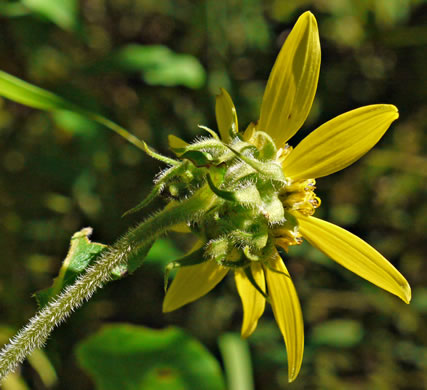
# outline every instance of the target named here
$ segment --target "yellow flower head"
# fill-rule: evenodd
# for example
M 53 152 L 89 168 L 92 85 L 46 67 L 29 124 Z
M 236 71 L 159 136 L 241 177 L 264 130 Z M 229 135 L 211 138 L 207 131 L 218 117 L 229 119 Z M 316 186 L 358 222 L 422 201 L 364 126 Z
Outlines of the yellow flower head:
M 321 58 L 320 44 L 316 19 L 310 12 L 305 12 L 298 20 L 283 46 L 273 68 L 263 97 L 259 121 L 249 125 L 245 132 L 239 132 L 236 111 L 231 98 L 224 89 L 216 99 L 216 116 L 221 140 L 208 128 L 213 138 L 204 139 L 190 145 L 174 137 L 170 137 L 171 148 L 183 162 L 181 166 L 170 168 L 177 172 L 181 169 L 179 179 L 170 180 L 167 184 L 170 196 L 178 201 L 197 193 L 209 200 L 209 208 L 189 222 L 188 227 L 201 238 L 198 243 L 185 259 L 174 263 L 181 266 L 166 295 L 162 310 L 169 312 L 201 297 L 217 285 L 229 271 L 234 271 L 235 282 L 244 308 L 242 336 L 247 337 L 254 331 L 264 310 L 267 296 L 271 304 L 275 318 L 285 341 L 288 356 L 289 382 L 298 376 L 302 361 L 304 345 L 303 319 L 297 294 L 285 265 L 276 248 L 280 247 L 287 251 L 289 246 L 299 244 L 304 239 L 335 261 L 374 284 L 398 296 L 408 304 L 411 298 L 411 290 L 405 278 L 376 250 L 348 231 L 312 216 L 321 201 L 315 194 L 315 179 L 334 173 L 350 165 L 371 149 L 399 115 L 395 106 L 382 104 L 363 107 L 338 116 L 316 129 L 293 149 L 286 143 L 303 124 L 309 114 L 317 87 Z

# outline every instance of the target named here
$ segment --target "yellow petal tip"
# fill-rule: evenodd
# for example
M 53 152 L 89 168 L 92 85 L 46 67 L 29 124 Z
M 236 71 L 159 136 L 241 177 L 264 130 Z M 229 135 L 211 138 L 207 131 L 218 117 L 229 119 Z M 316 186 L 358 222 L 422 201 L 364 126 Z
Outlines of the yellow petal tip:
M 299 368 L 298 370 L 295 368 L 293 368 L 289 370 L 288 375 L 288 383 L 291 383 L 295 381 L 299 374 Z
M 218 98 L 222 96 L 226 91 L 224 88 L 220 87 L 219 89 L 220 91 L 217 95 L 216 93 L 216 98 Z
M 306 19 L 307 24 L 311 24 L 317 27 L 317 20 L 313 13 L 310 11 L 306 11 L 301 15 L 299 19 L 301 20 Z
M 164 301 L 162 308 L 162 312 L 164 313 L 168 313 L 174 310 L 174 308 L 171 308 L 171 306 L 165 302 Z
M 300 15 L 300 18 L 305 17 L 311 17 L 315 19 L 314 14 L 310 11 L 308 10 L 306 11 Z
M 391 104 L 374 104 L 376 105 L 366 106 L 369 107 L 373 107 L 371 108 L 380 110 L 385 113 L 386 112 L 388 112 L 391 116 L 389 117 L 390 121 L 390 124 L 394 121 L 399 118 L 399 112 L 397 107 Z
M 397 107 L 391 104 L 385 104 L 384 107 L 388 109 L 396 115 L 395 119 L 397 119 L 399 116 L 399 112 Z
M 403 292 L 402 297 L 401 297 L 403 301 L 407 304 L 409 304 L 411 300 L 412 297 L 411 288 L 409 284 L 405 284 L 407 285 L 402 286 Z

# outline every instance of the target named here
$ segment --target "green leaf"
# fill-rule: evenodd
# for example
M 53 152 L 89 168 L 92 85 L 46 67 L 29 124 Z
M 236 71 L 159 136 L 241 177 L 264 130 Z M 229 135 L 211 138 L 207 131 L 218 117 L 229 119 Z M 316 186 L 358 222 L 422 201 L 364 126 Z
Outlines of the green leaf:
M 127 265 L 121 266 L 122 272 L 118 275 L 119 277 L 123 275 L 127 272 L 132 273 L 141 266 L 144 262 L 148 253 L 156 240 L 151 240 L 146 243 L 133 251 L 129 258 Z
M 362 340 L 364 332 L 363 328 L 359 322 L 351 320 L 330 320 L 315 327 L 312 334 L 312 342 L 319 345 L 327 345 L 337 347 L 351 347 L 358 344 Z
M 0 70 L 0 95 L 17 102 L 34 108 L 45 110 L 69 110 L 74 111 L 76 107 L 64 99 L 50 92 L 33 85 Z
M 144 141 L 140 140 L 125 129 L 108 119 L 96 113 L 87 110 L 67 101 L 61 97 L 43 89 L 26 82 L 5 72 L 0 71 L 0 95 L 16 102 L 38 109 L 57 112 L 63 110 L 67 110 L 83 116 L 91 120 L 108 128 L 121 136 L 131 143 L 150 155 L 153 155 Z M 163 159 L 167 161 L 171 160 L 173 166 L 173 160 L 165 158 Z
M 78 24 L 77 15 L 77 0 L 62 0 L 58 1 L 46 0 L 22 0 L 22 3 L 31 10 L 39 14 L 65 30 L 75 30 Z
M 63 110 L 59 111 L 55 111 L 52 116 L 58 126 L 70 133 L 89 140 L 94 140 L 96 139 L 99 143 L 99 139 L 96 138 L 99 134 L 98 130 L 99 126 L 97 124 L 81 115 L 71 111 L 66 111 Z
M 168 328 L 164 330 L 154 330 L 147 328 L 128 325 L 111 325 L 105 327 L 79 345 L 76 352 L 79 363 L 94 381 L 96 390 L 137 390 L 141 389 L 160 390 L 187 390 L 192 389 L 215 390 L 221 390 L 225 388 L 220 366 L 213 356 L 197 341 L 193 339 L 177 328 Z
M 3 2 L 1 3 L 0 4 L 0 15 L 4 17 L 17 17 L 24 16 L 30 13 L 30 10 L 25 6 L 21 3 L 15 2 L 12 3 L 8 2 Z
M 50 299 L 56 296 L 67 286 L 73 284 L 77 278 L 88 266 L 94 262 L 99 255 L 107 246 L 99 243 L 92 243 L 88 238 L 92 232 L 92 228 L 85 228 L 80 231 L 75 233 L 72 237 L 68 253 L 61 267 L 58 275 L 54 280 L 52 286 L 36 293 L 35 296 L 40 308 L 44 307 L 48 303 Z
M 240 335 L 233 333 L 228 333 L 223 335 L 219 339 L 219 345 L 222 356 L 223 356 L 224 364 L 227 376 L 228 390 L 254 390 L 252 367 L 249 347 L 246 340 L 241 338 Z
M 176 53 L 164 46 L 158 45 L 146 46 L 133 44 L 124 47 L 113 55 L 111 66 L 115 67 L 121 70 L 132 72 L 142 72 L 142 77 L 145 82 L 154 85 L 173 86 L 182 85 L 194 89 L 202 87 L 206 78 L 206 73 L 203 67 L 197 59 L 190 55 Z
M 172 240 L 168 239 L 158 239 L 154 244 L 150 250 L 145 260 L 145 264 L 154 264 L 159 266 L 163 270 L 171 261 L 171 259 L 178 258 L 182 257 L 182 252 L 176 248 Z

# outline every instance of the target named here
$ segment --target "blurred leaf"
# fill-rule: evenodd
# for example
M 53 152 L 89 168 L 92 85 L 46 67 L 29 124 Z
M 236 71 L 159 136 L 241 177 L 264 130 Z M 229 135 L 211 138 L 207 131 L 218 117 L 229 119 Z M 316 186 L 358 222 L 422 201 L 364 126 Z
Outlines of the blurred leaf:
M 18 373 L 12 373 L 6 377 L 2 383 L 2 386 L 3 390 L 29 390 L 29 388 L 21 377 Z
M 171 261 L 172 259 L 176 259 L 182 256 L 182 252 L 178 250 L 171 240 L 167 239 L 158 239 L 151 248 L 146 258 L 145 259 L 145 263 L 150 263 L 158 265 L 163 268 L 167 266 Z
M 357 344 L 362 340 L 364 332 L 360 323 L 352 320 L 331 320 L 318 325 L 314 328 L 311 336 L 311 340 L 314 344 L 338 347 L 351 347 Z
M 221 336 L 219 340 L 219 345 L 224 362 L 227 378 L 228 390 L 252 390 L 254 389 L 252 369 L 249 347 L 246 339 L 241 338 L 239 334 L 229 333 Z
M 199 88 L 205 83 L 206 75 L 204 68 L 196 58 L 190 55 L 184 54 L 177 54 L 164 46 L 158 45 L 147 46 L 132 44 L 121 49 L 112 56 L 112 66 L 124 71 L 135 72 L 142 72 L 142 78 L 148 83 L 154 85 L 172 86 L 181 85 L 191 88 Z
M 27 7 L 25 7 L 22 3 L 16 2 L 11 3 L 7 2 L 5 3 L 0 3 L 0 15 L 8 17 L 17 17 L 26 15 L 30 13 L 30 12 Z
M 225 388 L 219 364 L 203 346 L 180 330 L 175 328 L 170 328 L 163 330 L 154 330 L 147 328 L 128 325 L 112 325 L 106 327 L 79 345 L 76 351 L 79 363 L 85 369 L 95 382 L 97 390 L 135 390 L 139 389 L 162 390 L 170 389 L 179 390 L 199 389 L 208 390 L 219 390 Z
M 270 16 L 274 19 L 281 21 L 285 21 L 288 22 L 291 18 L 298 8 L 308 8 L 310 3 L 313 1 L 309 0 L 299 0 L 289 1 L 273 0 L 270 4 Z
M 418 312 L 423 313 L 427 313 L 427 288 L 423 287 L 419 287 L 414 290 L 413 295 L 413 299 L 411 303 L 411 307 L 412 305 Z
M 65 30 L 74 30 L 77 26 L 77 0 L 72 0 L 22 0 L 23 4 L 33 11 L 36 12 Z
M 32 354 L 28 356 L 28 360 L 32 367 L 36 370 L 39 375 L 41 380 L 46 388 L 50 388 L 57 384 L 58 379 L 54 368 L 44 352 L 39 349 L 37 349 L 32 352 Z
M 81 115 L 71 111 L 64 111 L 60 110 L 53 113 L 53 117 L 58 126 L 63 128 L 70 133 L 78 135 L 85 138 L 91 139 L 95 139 L 99 134 L 97 130 L 98 126 L 97 124 Z
M 374 8 L 375 16 L 378 22 L 384 25 L 393 25 L 400 21 L 405 20 L 408 18 L 410 10 L 410 2 L 413 2 L 413 0 L 376 0 L 373 4 Z
M 77 278 L 87 267 L 89 265 L 94 262 L 97 257 L 106 247 L 106 245 L 91 242 L 88 238 L 92 232 L 92 228 L 85 228 L 71 236 L 72 237 L 69 251 L 62 265 L 57 278 L 55 278 L 52 286 L 36 293 L 35 296 L 40 307 L 41 308 L 47 304 L 51 298 L 55 297 L 59 293 L 67 286 L 73 284 Z

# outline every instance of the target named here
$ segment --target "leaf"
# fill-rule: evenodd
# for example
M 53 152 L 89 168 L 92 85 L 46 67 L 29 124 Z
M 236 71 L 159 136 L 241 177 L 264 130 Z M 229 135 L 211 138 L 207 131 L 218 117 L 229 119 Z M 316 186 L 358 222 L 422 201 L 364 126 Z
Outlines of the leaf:
M 65 30 L 74 30 L 78 27 L 77 10 L 77 0 L 62 0 L 58 1 L 46 0 L 22 0 L 22 3 L 31 10 L 39 14 Z
M 219 338 L 219 346 L 224 362 L 229 390 L 254 390 L 253 376 L 250 352 L 248 342 L 240 337 L 240 335 L 233 333 L 226 333 Z
M 170 239 L 158 239 L 151 248 L 147 256 L 144 260 L 145 264 L 151 264 L 156 265 L 162 269 L 168 265 L 172 259 L 180 258 L 182 255 L 182 251 L 178 250 Z
M 64 99 L 50 92 L 33 85 L 0 70 L 0 95 L 17 102 L 34 108 L 45 110 L 69 110 L 74 111 L 75 107 Z
M 330 320 L 315 327 L 312 334 L 312 342 L 319 345 L 327 345 L 337 347 L 351 347 L 358 344 L 362 340 L 364 332 L 363 328 L 359 322 L 351 320 Z
M 83 116 L 91 120 L 108 128 L 124 138 L 131 143 L 150 155 L 154 155 L 149 150 L 145 142 L 140 140 L 125 129 L 108 119 L 94 112 L 89 111 L 70 102 L 57 95 L 29 83 L 0 70 L 0 95 L 16 102 L 35 108 L 43 110 L 58 112 L 62 110 L 66 110 Z M 162 160 L 171 160 L 165 158 Z
M 8 18 L 24 16 L 29 14 L 30 12 L 27 7 L 25 7 L 22 3 L 14 2 L 13 3 L 7 2 L 3 2 L 1 3 L 0 4 L 0 15 L 4 17 L 8 17 Z
M 81 115 L 71 111 L 66 111 L 62 110 L 60 111 L 55 111 L 52 116 L 58 126 L 71 134 L 77 135 L 80 137 L 85 138 L 93 142 L 95 139 L 100 142 L 99 138 L 98 125 L 92 121 Z
M 80 231 L 75 233 L 72 237 L 68 253 L 61 267 L 58 275 L 54 280 L 52 286 L 36 293 L 35 296 L 40 308 L 44 307 L 49 301 L 51 299 L 56 296 L 67 286 L 73 284 L 77 278 L 88 266 L 94 262 L 99 255 L 107 246 L 99 243 L 92 243 L 88 238 L 92 232 L 92 228 L 85 228 Z
M 79 363 L 94 381 L 96 390 L 136 390 L 140 389 L 161 390 L 186 390 L 190 389 L 221 390 L 225 388 L 220 366 L 213 356 L 197 341 L 176 328 L 169 328 L 162 330 L 156 330 L 124 324 L 106 326 L 97 333 L 81 343 L 77 348 L 76 352 Z
M 182 85 L 194 89 L 200 88 L 204 84 L 206 77 L 206 73 L 203 67 L 195 57 L 187 54 L 179 54 L 174 52 L 165 46 L 159 45 L 152 45 L 148 46 L 132 44 L 124 47 L 114 54 L 112 58 L 108 61 L 110 66 L 103 68 L 106 70 L 111 70 L 111 66 L 123 71 L 134 72 L 141 72 L 143 80 L 149 84 L 155 85 L 172 86 Z

